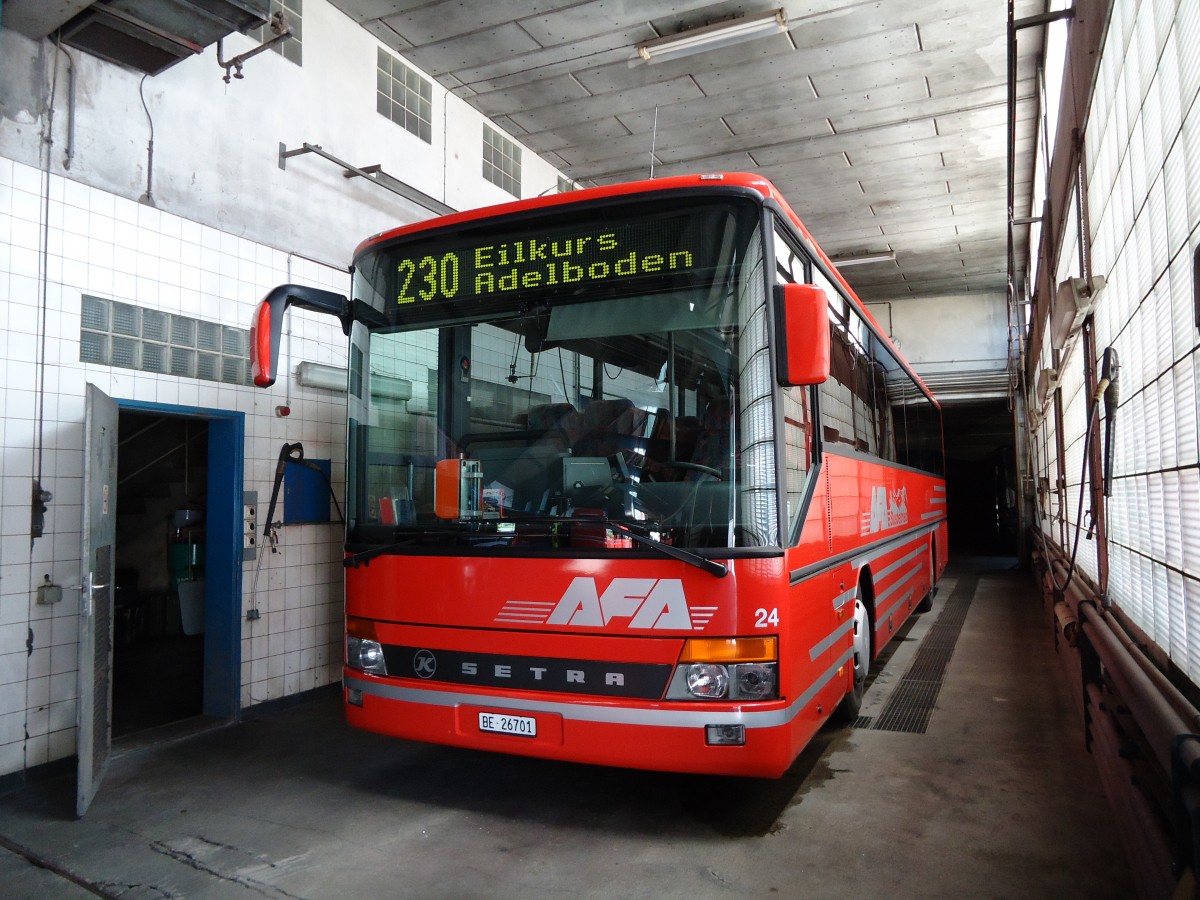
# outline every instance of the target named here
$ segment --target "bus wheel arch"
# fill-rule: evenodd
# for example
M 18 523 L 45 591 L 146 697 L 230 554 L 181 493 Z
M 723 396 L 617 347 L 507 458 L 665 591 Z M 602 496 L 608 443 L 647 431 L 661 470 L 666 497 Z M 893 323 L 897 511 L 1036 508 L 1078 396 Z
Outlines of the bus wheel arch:
M 930 585 L 928 591 L 915 608 L 916 613 L 926 613 L 932 611 L 936 580 L 937 566 L 937 544 L 935 535 L 931 535 L 930 543 L 929 564 Z
M 868 569 L 864 568 L 859 575 L 852 603 L 853 626 L 852 630 L 851 685 L 834 713 L 836 720 L 844 722 L 853 721 L 858 715 L 865 691 L 865 684 L 874 656 L 874 625 L 875 621 L 873 581 Z

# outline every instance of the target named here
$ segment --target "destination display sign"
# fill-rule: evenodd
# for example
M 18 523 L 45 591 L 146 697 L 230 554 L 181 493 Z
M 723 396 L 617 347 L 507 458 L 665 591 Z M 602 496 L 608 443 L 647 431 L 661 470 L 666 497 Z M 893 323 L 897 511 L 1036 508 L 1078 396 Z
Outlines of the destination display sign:
M 536 297 L 552 296 L 575 299 L 607 293 L 655 292 L 686 287 L 700 288 L 722 277 L 740 259 L 731 250 L 735 231 L 743 234 L 754 218 L 748 205 L 706 198 L 704 202 L 686 201 L 668 207 L 640 200 L 635 206 L 573 212 L 572 216 L 552 209 L 540 225 L 529 218 L 471 226 L 456 234 L 421 234 L 369 252 L 356 266 L 359 276 L 370 282 L 377 307 L 393 322 L 426 321 L 436 318 L 478 315 Z
M 397 303 L 402 304 L 452 299 L 464 289 L 478 296 L 548 287 L 573 285 L 639 275 L 693 270 L 697 256 L 691 249 L 665 246 L 659 241 L 621 239 L 615 231 L 555 239 L 530 238 L 509 243 L 487 244 L 444 253 L 439 257 L 427 254 L 419 259 L 403 258 L 398 262 L 399 284 Z

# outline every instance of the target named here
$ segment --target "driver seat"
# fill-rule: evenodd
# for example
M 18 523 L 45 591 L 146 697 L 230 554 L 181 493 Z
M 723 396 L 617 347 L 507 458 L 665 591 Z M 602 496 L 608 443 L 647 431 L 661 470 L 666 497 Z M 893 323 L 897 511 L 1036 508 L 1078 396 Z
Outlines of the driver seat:
M 728 397 L 718 397 L 710 400 L 701 419 L 701 425 L 690 461 L 722 472 L 727 471 L 730 448 L 730 402 Z M 704 473 L 691 470 L 685 476 L 686 481 L 697 481 L 713 477 Z

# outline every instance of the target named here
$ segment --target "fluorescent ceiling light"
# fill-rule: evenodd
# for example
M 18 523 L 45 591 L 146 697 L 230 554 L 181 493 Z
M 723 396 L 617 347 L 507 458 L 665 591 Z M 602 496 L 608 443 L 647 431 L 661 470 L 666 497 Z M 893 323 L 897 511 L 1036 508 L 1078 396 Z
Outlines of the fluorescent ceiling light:
M 770 12 L 731 19 L 639 43 L 635 48 L 637 54 L 635 58 L 648 63 L 656 63 L 676 59 L 697 53 L 729 46 L 773 34 L 787 32 L 787 19 L 785 10 L 781 8 Z
M 830 258 L 836 267 L 840 267 L 863 264 L 889 261 L 894 262 L 896 258 L 894 251 L 886 251 L 884 252 L 866 253 L 862 254 Z

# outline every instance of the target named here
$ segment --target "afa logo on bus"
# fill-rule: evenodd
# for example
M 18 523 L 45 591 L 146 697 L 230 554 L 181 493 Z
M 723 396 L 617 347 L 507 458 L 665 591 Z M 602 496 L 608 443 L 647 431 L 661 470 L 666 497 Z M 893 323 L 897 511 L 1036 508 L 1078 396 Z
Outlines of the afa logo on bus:
M 907 496 L 907 487 L 901 487 L 890 491 L 884 486 L 876 486 L 872 488 L 870 510 L 862 516 L 861 534 L 865 536 L 880 531 L 907 524 L 909 520 Z
M 557 601 L 545 602 L 526 600 L 509 600 L 495 617 L 497 623 L 512 624 L 605 627 L 617 620 L 624 620 L 625 627 L 631 630 L 703 630 L 717 610 L 716 606 L 690 605 L 685 597 L 682 580 L 676 579 L 638 578 L 614 578 L 601 592 L 594 577 L 579 576 L 575 578 Z

